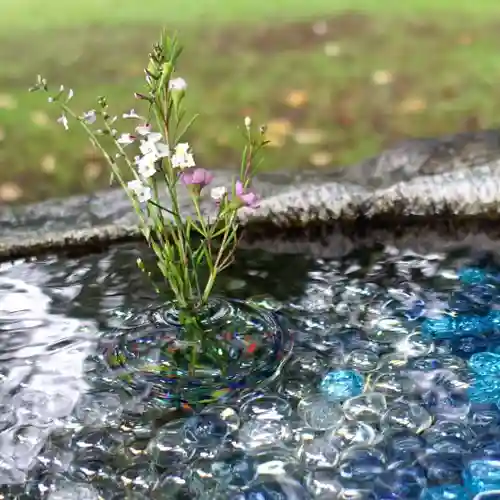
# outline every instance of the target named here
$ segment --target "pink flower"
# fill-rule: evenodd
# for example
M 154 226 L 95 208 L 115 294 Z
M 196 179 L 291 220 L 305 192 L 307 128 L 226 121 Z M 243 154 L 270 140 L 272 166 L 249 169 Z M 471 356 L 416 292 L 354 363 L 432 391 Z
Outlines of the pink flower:
M 257 208 L 259 205 L 260 197 L 252 190 L 248 188 L 244 188 L 242 181 L 237 181 L 235 187 L 235 192 L 237 197 L 242 201 L 244 205 L 253 208 Z
M 212 182 L 213 178 L 213 174 L 207 170 L 203 168 L 189 168 L 183 170 L 180 175 L 181 181 L 187 186 L 198 186 L 199 191 Z

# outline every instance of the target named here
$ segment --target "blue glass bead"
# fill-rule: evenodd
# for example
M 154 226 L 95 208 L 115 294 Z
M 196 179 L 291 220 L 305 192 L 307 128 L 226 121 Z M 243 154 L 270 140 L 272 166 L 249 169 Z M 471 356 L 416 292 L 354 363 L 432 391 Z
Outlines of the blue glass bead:
M 470 385 L 467 389 L 467 395 L 472 403 L 477 403 L 486 404 L 490 403 L 497 404 L 500 400 L 500 378 L 494 377 L 485 377 L 477 376 L 471 381 Z
M 458 316 L 457 321 L 457 330 L 456 334 L 460 336 L 482 336 L 487 334 L 492 329 L 491 322 L 487 316 L 469 315 L 463 315 Z
M 497 333 L 499 332 L 500 328 L 500 310 L 492 310 L 488 313 L 487 318 L 490 323 L 492 330 L 494 330 L 496 334 Z
M 475 267 L 464 267 L 458 271 L 458 279 L 462 282 L 466 284 L 473 285 L 487 283 L 489 278 L 489 274 L 483 269 Z
M 329 401 L 343 401 L 355 396 L 359 395 L 363 392 L 364 382 L 363 376 L 355 370 L 336 370 L 327 373 L 322 380 L 320 384 L 320 391 L 325 394 Z
M 482 316 L 471 314 L 464 314 L 457 316 L 446 315 L 436 318 L 426 318 L 421 325 L 421 333 L 423 338 L 428 341 L 437 340 L 443 340 L 452 339 L 456 337 L 469 336 L 484 336 L 493 329 L 491 319 L 487 316 Z
M 311 497 L 305 488 L 295 480 L 284 476 L 274 477 L 270 477 L 259 481 L 252 486 L 230 497 L 231 500 L 310 500 Z
M 472 355 L 468 362 L 468 365 L 471 370 L 478 375 L 484 377 L 500 377 L 500 354 L 496 353 L 488 352 L 480 352 Z
M 423 339 L 428 341 L 450 339 L 454 337 L 457 329 L 456 318 L 452 316 L 447 315 L 435 318 L 427 318 L 422 322 L 421 329 L 421 334 Z
M 427 488 L 423 490 L 420 496 L 420 500 L 468 500 L 467 490 L 462 486 L 458 484 L 450 484 L 448 485 L 438 486 Z
M 481 492 L 500 489 L 500 460 L 483 459 L 485 460 L 472 460 L 464 471 L 462 476 L 464 485 L 471 495 L 476 495 Z

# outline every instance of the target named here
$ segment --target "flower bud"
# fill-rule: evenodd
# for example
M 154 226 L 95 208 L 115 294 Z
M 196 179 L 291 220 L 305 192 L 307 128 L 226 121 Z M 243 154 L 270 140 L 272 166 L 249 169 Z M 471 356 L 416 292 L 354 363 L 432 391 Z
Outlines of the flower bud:
M 252 122 L 251 117 L 247 116 L 246 116 L 244 120 L 245 127 L 248 129 L 251 127 Z

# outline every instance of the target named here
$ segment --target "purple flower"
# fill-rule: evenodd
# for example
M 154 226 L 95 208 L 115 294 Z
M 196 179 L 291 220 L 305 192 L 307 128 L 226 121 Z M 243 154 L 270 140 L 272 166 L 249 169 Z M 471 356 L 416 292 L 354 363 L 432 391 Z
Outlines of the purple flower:
M 212 182 L 213 178 L 213 174 L 207 170 L 203 168 L 189 168 L 183 170 L 180 175 L 181 181 L 187 186 L 198 186 L 199 191 Z
M 235 187 L 235 192 L 237 197 L 242 201 L 244 205 L 253 208 L 257 208 L 259 205 L 260 197 L 252 190 L 248 188 L 244 188 L 242 181 L 237 181 Z

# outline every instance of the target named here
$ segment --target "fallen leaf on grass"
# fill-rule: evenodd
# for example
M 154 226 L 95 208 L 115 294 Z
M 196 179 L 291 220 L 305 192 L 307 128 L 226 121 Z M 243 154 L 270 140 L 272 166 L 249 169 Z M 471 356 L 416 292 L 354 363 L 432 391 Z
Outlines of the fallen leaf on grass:
M 22 189 L 16 184 L 12 182 L 8 182 L 0 185 L 0 200 L 6 202 L 13 202 L 18 200 L 22 195 Z
M 400 112 L 406 114 L 417 113 L 422 111 L 426 109 L 427 105 L 426 101 L 422 98 L 416 97 L 412 97 L 404 100 L 400 103 L 398 107 Z
M 293 108 L 298 108 L 304 106 L 308 101 L 308 95 L 306 91 L 302 90 L 293 90 L 288 93 L 285 99 L 287 105 Z
M 324 52 L 326 56 L 331 57 L 336 57 L 340 55 L 341 51 L 341 49 L 339 45 L 335 43 L 326 43 L 324 47 Z
M 54 172 L 56 168 L 56 158 L 52 155 L 47 155 L 42 158 L 40 165 L 43 172 L 47 174 L 50 174 Z
M 458 44 L 467 46 L 472 44 L 473 40 L 472 36 L 469 34 L 463 34 L 457 39 Z
M 323 167 L 328 165 L 332 162 L 333 158 L 333 156 L 330 152 L 324 151 L 318 151 L 320 152 L 313 153 L 309 158 L 310 163 L 314 166 L 319 167 Z
M 0 94 L 0 109 L 15 109 L 17 106 L 17 102 L 13 96 L 9 94 Z
M 267 123 L 266 139 L 270 141 L 269 146 L 276 147 L 281 147 L 285 144 L 286 138 L 292 131 L 293 127 L 291 121 L 284 119 L 271 120 L 271 121 Z
M 50 118 L 45 112 L 41 111 L 34 111 L 31 115 L 31 119 L 34 124 L 41 127 L 47 126 L 50 122 Z
M 321 36 L 325 35 L 328 31 L 328 25 L 326 21 L 321 21 L 314 23 L 312 27 L 312 30 L 316 35 Z
M 372 81 L 377 85 L 386 85 L 392 82 L 393 80 L 393 76 L 391 72 L 387 70 L 376 70 L 372 75 Z
M 322 130 L 314 129 L 297 129 L 293 134 L 294 139 L 298 144 L 305 145 L 316 145 L 321 143 L 324 139 L 324 133 Z

